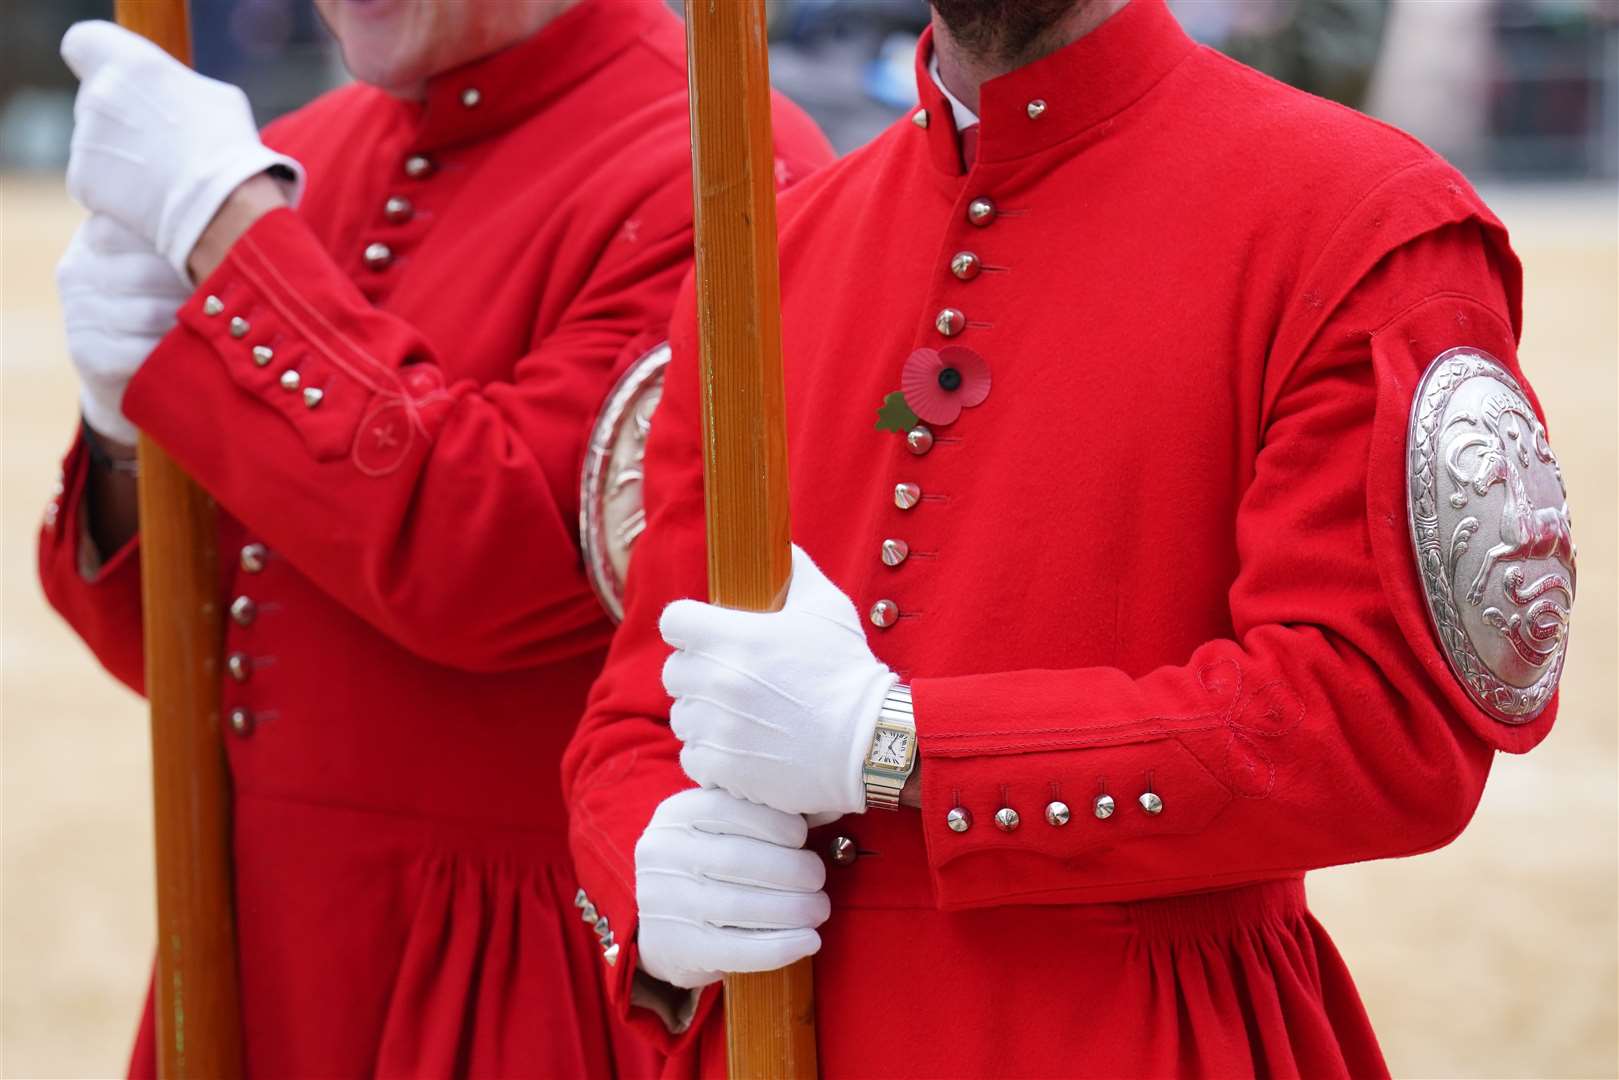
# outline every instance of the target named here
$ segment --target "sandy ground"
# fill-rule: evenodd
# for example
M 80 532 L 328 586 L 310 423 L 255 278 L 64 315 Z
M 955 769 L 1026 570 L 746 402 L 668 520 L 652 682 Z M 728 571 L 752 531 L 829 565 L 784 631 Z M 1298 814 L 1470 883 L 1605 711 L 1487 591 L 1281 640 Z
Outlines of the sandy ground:
M 1619 232 L 1614 192 L 1550 188 L 1492 193 L 1527 267 L 1525 365 L 1545 404 L 1575 510 L 1580 549 L 1580 591 L 1559 727 L 1546 746 L 1526 758 L 1500 758 L 1474 824 L 1455 845 L 1422 858 L 1332 870 L 1311 878 L 1314 905 L 1353 967 L 1396 1073 L 1411 1077 L 1613 1077 L 1619 1074 L 1615 1013 L 1619 1011 L 1619 804 L 1616 800 L 1616 512 Z M 43 603 L 33 572 L 33 537 L 76 412 L 49 271 L 78 218 L 55 179 L 0 177 L 0 633 L 0 721 L 3 726 L 3 890 L 0 894 L 0 1074 L 9 1077 L 108 1077 L 122 1070 L 147 975 L 153 937 L 148 752 L 141 703 L 106 677 Z

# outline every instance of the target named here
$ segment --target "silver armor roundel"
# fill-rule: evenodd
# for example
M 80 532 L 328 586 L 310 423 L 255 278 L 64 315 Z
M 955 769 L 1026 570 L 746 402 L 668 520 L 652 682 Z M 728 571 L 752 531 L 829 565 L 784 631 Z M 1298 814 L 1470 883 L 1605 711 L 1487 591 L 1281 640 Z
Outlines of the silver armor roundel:
M 645 527 L 642 486 L 645 447 L 654 412 L 661 398 L 665 371 L 670 358 L 670 347 L 664 342 L 645 353 L 626 370 L 609 393 L 589 435 L 581 477 L 580 530 L 586 573 L 604 608 L 615 622 L 622 620 L 624 583 L 632 546 Z
M 1462 348 L 1444 352 L 1430 363 L 1416 394 L 1409 426 L 1407 488 L 1411 532 L 1429 610 L 1449 664 L 1476 702 L 1493 718 L 1507 724 L 1527 723 L 1542 711 L 1556 689 L 1562 671 L 1575 588 L 1575 554 L 1564 482 L 1544 429 L 1517 381 L 1495 358 L 1479 350 Z

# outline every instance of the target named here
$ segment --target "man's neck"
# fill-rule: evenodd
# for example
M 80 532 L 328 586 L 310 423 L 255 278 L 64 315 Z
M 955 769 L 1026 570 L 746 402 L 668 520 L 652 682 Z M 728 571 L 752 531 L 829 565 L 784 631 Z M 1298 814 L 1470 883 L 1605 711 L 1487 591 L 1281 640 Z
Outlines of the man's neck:
M 1098 27 L 1127 4 L 1130 0 L 1084 0 L 1058 19 L 1029 49 L 1014 57 L 1003 57 L 966 49 L 958 43 L 936 10 L 932 17 L 934 51 L 939 63 L 939 74 L 946 87 L 973 113 L 981 114 L 980 89 L 983 83 L 1041 59 L 1078 40 Z

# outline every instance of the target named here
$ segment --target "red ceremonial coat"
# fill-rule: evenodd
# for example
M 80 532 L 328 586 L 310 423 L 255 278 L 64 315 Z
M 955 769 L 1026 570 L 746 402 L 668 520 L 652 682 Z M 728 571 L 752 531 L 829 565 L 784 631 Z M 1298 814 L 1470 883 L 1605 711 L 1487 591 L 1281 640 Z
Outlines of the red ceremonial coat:
M 344 87 L 270 127 L 265 140 L 306 164 L 311 182 L 300 209 L 266 214 L 201 286 L 129 388 L 124 409 L 217 498 L 228 673 L 221 686 L 234 798 L 236 904 L 249 1076 L 605 1075 L 654 1069 L 648 1050 L 611 1021 L 600 992 L 607 967 L 596 930 L 579 919 L 556 768 L 612 631 L 580 567 L 577 494 L 586 433 L 618 369 L 661 339 L 692 248 L 684 30 L 662 4 L 586 0 L 524 43 L 432 80 L 424 103 L 406 103 L 364 86 Z M 114 553 L 89 581 L 79 571 L 85 452 L 68 454 L 61 505 L 41 536 L 40 568 L 47 595 L 114 674 L 138 690 L 142 683 L 138 544 Z M 781 102 L 776 130 L 789 180 L 831 159 L 825 140 L 802 114 Z M 132 1070 L 152 1070 L 150 1014 Z
M 1474 812 L 1494 750 L 1525 751 L 1547 734 L 1553 710 L 1520 727 L 1489 719 L 1452 675 L 1429 625 L 1406 519 L 1404 449 L 1415 384 L 1432 359 L 1453 346 L 1481 347 L 1516 371 L 1520 277 L 1503 229 L 1459 174 L 1414 140 L 1354 112 L 1291 90 L 1189 41 L 1161 0 L 1137 0 L 1078 43 L 985 85 L 976 161 L 964 169 L 949 107 L 917 57 L 922 109 L 781 200 L 781 277 L 793 536 L 865 614 L 870 647 L 914 687 L 923 809 L 867 812 L 810 833 L 827 859 L 832 913 L 814 961 L 821 1076 L 1380 1076 L 1386 1069 L 1347 970 L 1304 902 L 1309 868 L 1423 852 L 1453 839 Z M 647 451 L 648 524 L 631 567 L 626 617 L 563 766 L 580 882 L 617 927 L 635 925 L 633 846 L 660 799 L 686 786 L 667 721 L 657 616 L 672 598 L 706 596 L 694 319 L 689 290 L 675 309 L 672 364 Z M 991 372 L 988 398 L 911 439 L 875 424 L 916 348 L 970 347 Z M 630 1000 L 631 965 L 621 964 L 610 985 L 619 1009 L 674 1053 L 669 1071 L 722 1075 L 722 1016 L 710 996 L 682 1040 Z M 834 836 L 853 838 L 856 859 L 830 859 Z

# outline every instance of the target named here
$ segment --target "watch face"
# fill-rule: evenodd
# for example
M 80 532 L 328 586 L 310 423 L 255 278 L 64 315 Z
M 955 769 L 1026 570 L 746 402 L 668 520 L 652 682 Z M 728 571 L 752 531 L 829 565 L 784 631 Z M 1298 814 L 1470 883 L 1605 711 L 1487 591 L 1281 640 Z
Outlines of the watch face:
M 896 769 L 904 768 L 909 762 L 912 746 L 912 735 L 904 731 L 879 727 L 876 732 L 871 755 L 871 762 L 875 765 L 886 766 Z

